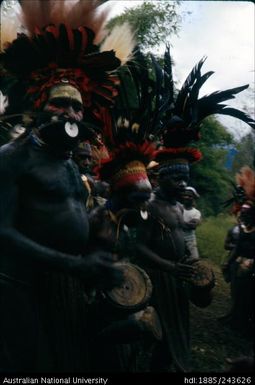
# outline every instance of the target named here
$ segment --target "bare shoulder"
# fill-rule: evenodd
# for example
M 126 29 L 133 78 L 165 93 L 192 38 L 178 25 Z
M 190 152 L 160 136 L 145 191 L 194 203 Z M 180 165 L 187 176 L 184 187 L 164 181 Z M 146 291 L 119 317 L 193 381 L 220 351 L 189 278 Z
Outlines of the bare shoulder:
M 173 205 L 163 200 L 159 199 L 154 199 L 156 200 L 151 201 L 149 205 L 149 210 L 151 214 L 154 218 L 158 219 L 158 221 L 163 223 L 165 227 L 166 226 L 172 229 L 178 227 L 182 217 L 182 212 L 179 206 L 180 205 Z
M 19 144 L 14 141 L 6 144 L 0 147 L 0 167 L 4 169 L 8 162 L 8 168 L 12 165 L 18 167 L 20 166 L 27 157 L 27 148 L 26 144 Z
M 15 143 L 9 143 L 0 147 L 0 170 L 1 178 L 3 178 L 3 174 L 5 176 L 11 173 L 15 173 L 15 169 L 16 171 L 20 166 L 20 162 L 18 161 L 20 157 L 21 156 L 18 156 L 16 147 Z

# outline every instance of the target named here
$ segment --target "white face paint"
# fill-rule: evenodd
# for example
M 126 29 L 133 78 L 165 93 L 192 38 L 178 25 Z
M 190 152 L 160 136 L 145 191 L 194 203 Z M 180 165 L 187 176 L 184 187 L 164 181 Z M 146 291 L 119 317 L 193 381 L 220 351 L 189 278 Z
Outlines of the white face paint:
M 65 125 L 65 131 L 67 134 L 69 136 L 73 138 L 77 136 L 79 132 L 79 130 L 77 124 L 75 123 L 66 122 Z

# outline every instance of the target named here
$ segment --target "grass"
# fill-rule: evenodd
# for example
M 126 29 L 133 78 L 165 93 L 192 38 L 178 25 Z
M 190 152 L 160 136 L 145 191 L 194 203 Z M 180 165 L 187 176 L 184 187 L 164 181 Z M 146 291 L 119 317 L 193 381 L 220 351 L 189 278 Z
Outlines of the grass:
M 198 245 L 201 258 L 206 258 L 206 264 L 210 266 L 214 272 L 216 280 L 216 285 L 213 290 L 213 299 L 211 304 L 205 308 L 198 308 L 190 303 L 190 325 L 191 347 L 191 365 L 193 373 L 224 373 L 229 370 L 229 366 L 226 361 L 227 358 L 234 358 L 253 355 L 253 340 L 241 337 L 237 332 L 225 327 L 219 322 L 219 318 L 227 314 L 231 308 L 230 285 L 225 282 L 223 278 L 220 266 L 227 254 L 224 248 L 224 241 L 227 231 L 234 223 L 234 217 L 223 215 L 216 217 L 211 217 L 204 220 L 197 230 Z M 141 355 L 141 369 L 147 371 L 150 352 L 143 351 Z
M 197 237 L 198 247 L 201 258 L 205 258 L 219 265 L 220 265 L 227 256 L 228 252 L 224 250 L 224 242 L 228 229 L 233 226 L 235 222 L 235 217 L 228 215 L 221 214 L 216 217 L 211 217 L 204 219 L 201 225 L 197 227 L 196 233 Z
M 226 358 L 234 358 L 246 355 L 252 355 L 253 341 L 245 339 L 240 336 L 235 332 L 223 326 L 219 323 L 218 318 L 227 314 L 231 306 L 229 285 L 224 282 L 220 268 L 214 263 L 210 262 L 216 277 L 216 285 L 213 291 L 213 302 L 206 308 L 202 309 L 191 305 L 190 310 L 191 332 L 191 348 L 192 370 L 195 372 L 212 372 L 216 373 L 225 372 L 228 367 L 226 363 Z
M 224 250 L 224 241 L 228 230 L 236 222 L 233 216 L 221 214 L 220 216 L 204 219 L 203 223 L 197 228 L 197 238 L 200 257 L 206 259 L 213 269 L 216 277 L 216 285 L 213 291 L 213 301 L 207 308 L 201 309 L 191 305 L 190 311 L 191 331 L 192 363 L 193 371 L 208 372 L 223 372 L 227 369 L 226 358 L 235 358 L 244 355 L 252 355 L 253 346 L 253 342 L 243 338 L 233 331 L 223 326 L 219 323 L 218 318 L 228 313 L 231 307 L 230 289 L 230 285 L 225 282 L 222 275 L 220 266 L 227 256 L 228 252 Z

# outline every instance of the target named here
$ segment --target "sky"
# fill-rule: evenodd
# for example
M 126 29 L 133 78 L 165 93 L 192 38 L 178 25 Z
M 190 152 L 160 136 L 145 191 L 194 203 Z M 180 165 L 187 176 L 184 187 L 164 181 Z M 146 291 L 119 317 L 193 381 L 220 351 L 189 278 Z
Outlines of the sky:
M 248 105 L 250 115 L 254 114 L 255 106 L 254 96 L 255 80 L 254 64 L 255 54 L 255 29 L 254 25 L 255 19 L 254 3 L 244 1 L 199 1 L 183 1 L 179 9 L 182 15 L 181 29 L 178 36 L 174 36 L 170 39 L 172 56 L 175 63 L 174 74 L 177 85 L 181 85 L 193 67 L 203 56 L 208 56 L 203 66 L 204 73 L 211 70 L 216 72 L 207 81 L 202 88 L 200 96 L 219 90 L 235 87 L 246 84 L 250 84 L 250 88 L 238 95 L 236 99 L 227 103 L 232 106 L 241 109 Z M 249 126 L 239 120 L 229 117 L 222 117 L 218 116 L 223 124 L 239 139 L 250 131 Z M 110 1 L 112 9 L 111 16 L 122 13 L 125 8 L 140 5 L 143 1 Z

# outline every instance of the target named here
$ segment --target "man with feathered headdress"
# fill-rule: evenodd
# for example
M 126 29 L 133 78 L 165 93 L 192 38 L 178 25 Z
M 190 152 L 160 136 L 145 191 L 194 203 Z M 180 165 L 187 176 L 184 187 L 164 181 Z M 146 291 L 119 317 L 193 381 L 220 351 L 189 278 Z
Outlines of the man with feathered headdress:
M 132 115 L 130 107 L 122 109 L 122 115 L 116 118 L 116 130 L 109 131 L 106 136 L 109 142 L 118 133 L 118 149 L 112 152 L 112 157 L 101 164 L 100 171 L 101 178 L 109 180 L 111 187 L 111 197 L 106 208 L 101 209 L 117 226 L 117 234 L 124 224 L 133 235 L 135 240 L 131 254 L 136 255 L 135 260 L 138 265 L 144 267 L 151 277 L 154 289 L 152 303 L 159 315 L 163 330 L 163 340 L 158 343 L 153 353 L 151 370 L 156 371 L 169 370 L 171 365 L 179 371 L 189 371 L 189 300 L 201 307 L 207 306 L 211 301 L 211 290 L 214 285 L 214 275 L 210 268 L 198 265 L 197 260 L 187 259 L 182 227 L 182 210 L 177 201 L 178 196 L 184 189 L 189 178 L 189 165 L 201 159 L 202 154 L 195 147 L 186 145 L 192 140 L 199 140 L 199 123 L 207 116 L 214 113 L 224 113 L 238 117 L 251 125 L 255 125 L 250 117 L 237 110 L 224 108 L 219 102 L 230 98 L 248 86 L 216 93 L 198 100 L 198 90 L 211 73 L 201 76 L 200 70 L 203 60 L 192 71 L 176 99 L 174 97 L 170 58 L 167 51 L 166 56 L 165 71 L 162 70 L 156 60 L 152 57 L 157 91 L 152 103 L 150 103 L 152 85 L 145 71 L 141 71 L 135 82 L 138 87 L 138 99 L 142 107 L 136 117 Z M 141 161 L 144 148 L 139 145 L 146 139 L 153 140 L 160 136 L 164 146 L 154 153 L 157 168 L 159 188 L 155 193 L 155 199 L 146 206 L 145 202 L 150 190 L 147 173 Z M 99 233 L 103 235 L 102 227 L 104 216 L 97 218 Z M 128 93 L 124 93 L 123 101 L 127 103 Z M 128 243 L 123 242 L 125 251 L 128 249 Z M 203 282 L 194 280 L 201 275 Z M 154 108 L 157 114 L 151 114 Z M 145 63 L 140 66 L 145 69 Z M 131 67 L 134 76 L 135 69 Z M 128 213 L 132 207 L 132 214 Z
M 122 80 L 119 97 L 113 109 L 113 116 L 112 123 L 103 134 L 109 155 L 102 158 L 95 169 L 98 179 L 109 183 L 109 197 L 105 205 L 94 210 L 90 214 L 91 244 L 93 249 L 101 246 L 115 253 L 116 257 L 123 269 L 127 269 L 125 276 L 130 269 L 136 272 L 132 278 L 128 274 L 128 278 L 121 287 L 121 297 L 126 306 L 125 319 L 115 315 L 116 319 L 112 319 L 110 325 L 99 333 L 102 338 L 106 335 L 108 344 L 101 344 L 101 362 L 102 370 L 108 371 L 115 367 L 122 371 L 134 371 L 136 366 L 137 346 L 134 352 L 132 342 L 138 342 L 145 338 L 149 342 L 161 339 L 161 327 L 157 314 L 152 306 L 147 306 L 151 296 L 151 283 L 149 278 L 142 268 L 142 261 L 136 257 L 138 248 L 137 242 L 141 242 L 141 233 L 147 232 L 145 224 L 148 218 L 147 205 L 152 189 L 147 173 L 146 167 L 152 159 L 155 148 L 149 137 L 155 128 L 155 123 L 159 121 L 160 114 L 154 100 L 157 98 L 158 86 L 149 81 L 149 73 L 147 64 L 142 54 L 137 51 L 133 62 L 129 63 L 128 71 L 121 71 L 120 75 Z M 123 359 L 123 340 L 130 343 L 131 356 L 126 365 Z M 94 324 L 95 328 L 106 324 L 110 314 L 103 314 Z M 136 294 L 136 290 L 141 293 L 135 307 L 130 306 Z M 91 349 L 97 357 L 98 345 L 94 345 Z M 103 357 L 111 356 L 112 366 Z M 120 337 L 116 342 L 116 335 Z M 110 344 L 115 341 L 115 346 Z M 138 275 L 140 279 L 134 278 Z M 149 289 L 144 292 L 145 287 Z M 116 313 L 116 308 L 112 316 Z
M 1 251 L 0 274 L 1 308 L 0 333 L 1 367 L 4 371 L 51 372 L 85 372 L 89 370 L 88 341 L 90 337 L 87 328 L 87 287 L 112 287 L 123 279 L 121 272 L 113 266 L 111 254 L 99 252 L 88 255 L 87 244 L 89 230 L 86 210 L 84 189 L 78 169 L 72 159 L 72 151 L 82 140 L 97 141 L 97 135 L 109 117 L 109 109 L 117 92 L 118 77 L 113 73 L 123 62 L 133 49 L 132 35 L 128 28 L 106 37 L 103 43 L 99 44 L 105 13 L 100 11 L 98 1 L 49 1 L 20 0 L 25 33 L 20 33 L 12 39 L 1 35 L 2 49 L 0 56 L 0 88 L 3 96 L 8 98 L 8 106 L 1 120 L 13 123 L 12 119 L 23 117 L 22 125 L 26 124 L 26 133 L 0 148 L 0 173 L 2 182 L 0 192 L 0 237 Z M 126 37 L 123 45 L 122 32 Z M 128 50 L 122 48 L 128 45 Z
M 227 261 L 223 267 L 223 272 L 228 272 L 231 289 L 232 305 L 230 313 L 220 319 L 223 324 L 230 327 L 244 336 L 248 338 L 254 337 L 254 294 L 255 248 L 255 173 L 253 169 L 248 166 L 243 166 L 236 175 L 236 183 L 234 197 L 227 202 L 234 205 L 234 213 L 238 212 L 239 230 L 238 237 Z M 240 194 L 235 194 L 237 190 Z
M 149 212 L 162 225 L 154 226 L 148 235 L 150 252 L 146 251 L 154 265 L 151 274 L 154 289 L 154 304 L 161 320 L 163 331 L 163 339 L 159 342 L 152 354 L 151 369 L 155 371 L 169 370 L 171 367 L 187 373 L 190 369 L 189 314 L 189 301 L 200 307 L 208 306 L 212 300 L 211 290 L 214 285 L 214 275 L 210 268 L 205 267 L 198 261 L 189 257 L 186 251 L 183 230 L 183 214 L 181 206 L 177 200 L 184 191 L 189 179 L 189 169 L 191 164 L 200 160 L 202 156 L 201 152 L 191 142 L 199 140 L 200 135 L 199 130 L 201 121 L 206 117 L 212 114 L 225 114 L 239 118 L 254 128 L 254 120 L 243 112 L 228 107 L 220 102 L 233 98 L 237 94 L 249 86 L 244 86 L 228 90 L 215 92 L 199 99 L 199 91 L 201 87 L 213 72 L 201 75 L 201 68 L 205 59 L 201 60 L 192 70 L 179 92 L 175 91 L 172 76 L 171 60 L 168 48 L 165 53 L 164 70 L 164 76 L 158 74 L 158 81 L 163 83 L 162 92 L 160 100 L 162 105 L 167 104 L 158 130 L 161 137 L 161 147 L 155 152 L 154 157 L 158 177 L 157 181 L 159 186 L 155 191 L 154 197 L 149 206 Z M 204 276 L 203 281 L 197 282 L 200 274 Z

